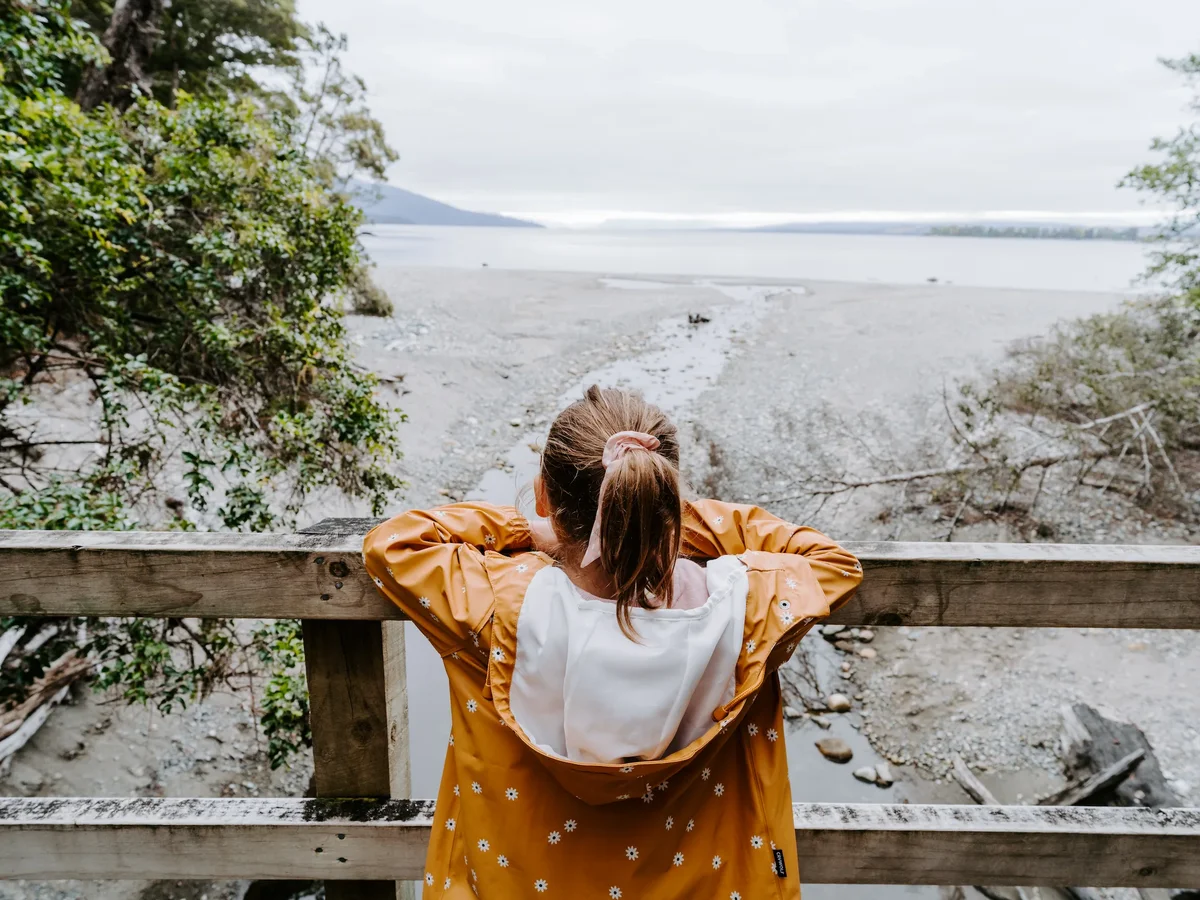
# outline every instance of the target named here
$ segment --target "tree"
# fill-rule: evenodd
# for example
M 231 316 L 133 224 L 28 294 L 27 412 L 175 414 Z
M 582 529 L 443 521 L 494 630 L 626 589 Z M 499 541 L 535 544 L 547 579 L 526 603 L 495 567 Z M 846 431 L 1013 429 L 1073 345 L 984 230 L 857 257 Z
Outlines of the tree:
M 153 32 L 143 66 L 147 78 L 141 86 L 167 106 L 174 106 L 178 91 L 201 97 L 249 96 L 263 90 L 255 71 L 278 69 L 289 70 L 301 64 L 299 53 L 309 30 L 297 17 L 293 0 L 174 0 L 163 9 L 161 5 L 153 14 Z M 100 35 L 106 35 L 123 17 L 120 13 L 129 0 L 75 0 L 71 11 Z M 116 58 L 106 37 L 104 44 Z
M 1152 149 L 1164 157 L 1161 161 L 1137 167 L 1125 177 L 1121 184 L 1147 193 L 1169 206 L 1171 213 L 1156 235 L 1161 249 L 1155 254 L 1147 278 L 1166 280 L 1168 285 L 1183 301 L 1200 311 L 1200 54 L 1193 54 L 1180 60 L 1163 60 L 1164 65 L 1182 75 L 1195 91 L 1189 107 L 1197 119 L 1182 126 L 1173 137 L 1154 139 Z
M 108 106 L 86 112 L 62 90 L 70 71 L 103 62 L 104 50 L 69 16 L 64 0 L 0 0 L 0 488 L 0 527 L 80 529 L 150 527 L 262 530 L 290 523 L 313 491 L 336 490 L 381 510 L 402 484 L 394 469 L 393 432 L 402 416 L 376 397 L 377 381 L 352 363 L 336 296 L 351 289 L 362 264 L 357 236 L 362 214 L 323 181 L 316 163 L 294 139 L 296 122 L 253 101 L 179 96 L 174 110 L 143 94 L 122 113 Z M 95 656 L 102 685 L 118 687 L 129 700 L 154 700 L 168 710 L 227 678 L 251 672 L 245 660 L 259 656 L 272 671 L 265 718 L 276 763 L 304 737 L 304 701 L 295 623 L 277 623 L 247 636 L 226 622 L 92 622 L 85 649 Z M 75 643 L 75 630 L 36 621 L 0 621 L 0 634 L 20 628 L 27 637 L 0 675 L 0 703 L 18 694 Z M 69 407 L 65 430 L 45 415 L 65 400 Z M 33 653 L 19 652 L 48 628 L 58 630 Z

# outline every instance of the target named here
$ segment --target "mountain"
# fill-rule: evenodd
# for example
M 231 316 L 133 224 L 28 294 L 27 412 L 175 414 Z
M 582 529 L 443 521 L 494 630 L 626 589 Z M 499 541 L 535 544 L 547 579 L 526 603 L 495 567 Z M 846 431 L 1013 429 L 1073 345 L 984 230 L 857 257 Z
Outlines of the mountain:
M 352 196 L 355 202 L 364 212 L 369 222 L 375 223 L 464 226 L 542 228 L 539 223 L 488 213 L 475 212 L 461 209 L 409 191 L 383 184 L 356 183 L 352 187 Z

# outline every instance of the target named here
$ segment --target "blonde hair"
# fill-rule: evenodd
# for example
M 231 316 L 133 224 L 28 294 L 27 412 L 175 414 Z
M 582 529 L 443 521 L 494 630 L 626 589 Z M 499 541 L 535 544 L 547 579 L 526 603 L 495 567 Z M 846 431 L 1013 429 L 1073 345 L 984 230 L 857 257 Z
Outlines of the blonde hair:
M 600 538 L 600 565 L 613 581 L 618 620 L 623 633 L 633 638 L 630 608 L 668 605 L 672 599 L 674 571 L 680 548 L 683 513 L 677 430 L 660 408 L 646 402 L 638 393 L 590 386 L 583 399 L 568 406 L 553 422 L 541 458 L 541 476 L 551 509 L 551 520 L 560 541 L 581 548 L 588 542 L 599 506 L 603 505 Z M 613 463 L 603 496 L 599 496 L 605 473 L 601 458 L 608 438 L 621 431 L 646 432 L 660 440 L 658 450 L 629 452 Z

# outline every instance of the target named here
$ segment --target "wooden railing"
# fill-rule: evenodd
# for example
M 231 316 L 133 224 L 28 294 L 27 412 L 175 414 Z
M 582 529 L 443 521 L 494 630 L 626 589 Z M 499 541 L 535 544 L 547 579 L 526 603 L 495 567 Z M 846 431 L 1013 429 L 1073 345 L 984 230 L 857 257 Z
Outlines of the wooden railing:
M 0 615 L 303 618 L 314 745 L 316 799 L 168 799 L 0 798 L 0 878 L 326 879 L 329 898 L 395 898 L 398 882 L 420 878 L 433 812 L 433 801 L 409 799 L 407 710 L 402 615 L 376 592 L 361 563 L 360 542 L 368 520 L 328 520 L 298 535 L 0 532 Z M 1200 810 L 1161 809 L 794 804 L 802 880 L 819 883 L 982 884 L 1166 887 L 1200 884 Z M 847 545 L 863 560 L 864 587 L 831 621 L 859 625 L 1200 628 L 1200 547 L 872 543 Z

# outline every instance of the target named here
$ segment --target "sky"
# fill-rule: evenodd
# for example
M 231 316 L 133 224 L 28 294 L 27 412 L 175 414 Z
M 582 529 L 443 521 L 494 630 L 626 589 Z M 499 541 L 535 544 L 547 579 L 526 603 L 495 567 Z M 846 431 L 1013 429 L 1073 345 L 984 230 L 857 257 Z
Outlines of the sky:
M 1124 171 L 1150 158 L 1149 140 L 1186 122 L 1188 92 L 1178 76 L 1157 64 L 1158 57 L 1200 52 L 1200 1 L 1179 0 L 588 0 L 299 0 L 300 14 L 349 35 L 348 66 L 368 82 L 372 107 L 402 159 L 389 170 L 389 183 L 464 207 L 528 217 L 552 224 L 587 226 L 615 220 L 742 225 L 825 219 L 1031 218 L 1135 223 L 1156 218 L 1132 192 L 1114 187 Z

